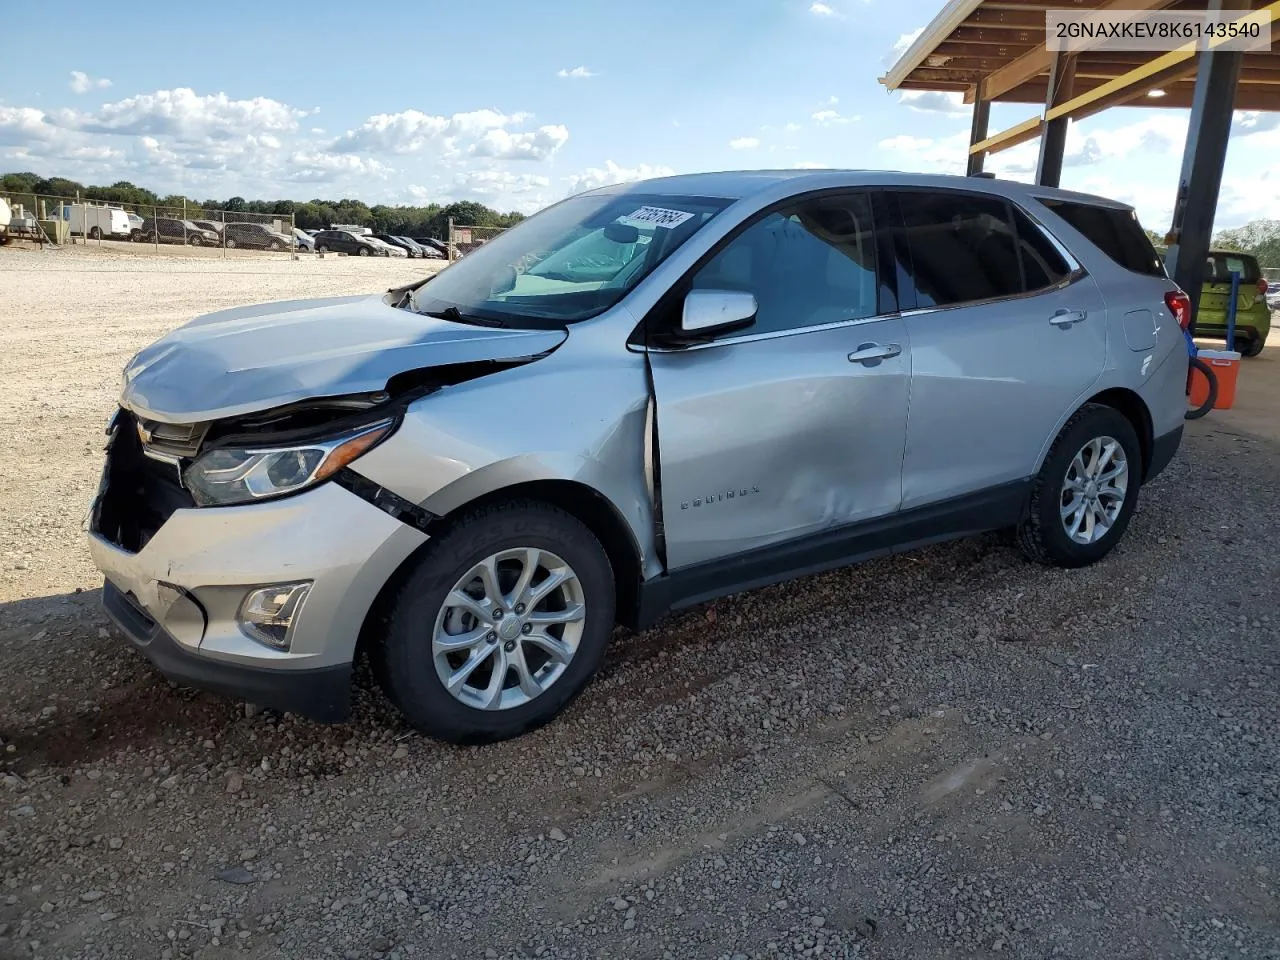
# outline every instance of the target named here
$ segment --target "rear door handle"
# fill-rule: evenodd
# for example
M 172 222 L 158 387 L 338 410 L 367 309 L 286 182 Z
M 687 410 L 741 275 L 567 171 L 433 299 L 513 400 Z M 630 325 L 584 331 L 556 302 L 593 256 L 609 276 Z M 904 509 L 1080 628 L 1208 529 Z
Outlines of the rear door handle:
M 894 343 L 885 344 L 869 343 L 859 344 L 856 351 L 848 354 L 848 361 L 858 363 L 870 363 L 898 356 L 902 351 L 901 345 Z
M 1075 310 L 1060 309 L 1053 314 L 1049 319 L 1049 324 L 1061 327 L 1069 327 L 1085 320 L 1087 315 L 1085 311 Z

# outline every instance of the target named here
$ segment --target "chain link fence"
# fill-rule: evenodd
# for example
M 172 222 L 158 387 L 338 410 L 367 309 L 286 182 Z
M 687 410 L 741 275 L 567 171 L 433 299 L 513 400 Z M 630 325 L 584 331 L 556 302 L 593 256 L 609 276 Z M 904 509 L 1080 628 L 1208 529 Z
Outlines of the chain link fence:
M 223 257 L 247 252 L 295 255 L 305 247 L 298 243 L 293 214 L 269 214 L 204 208 L 195 205 L 171 206 L 156 204 L 111 204 L 83 199 L 29 194 L 11 194 L 6 197 L 21 228 L 9 231 L 13 239 L 27 239 L 56 244 L 95 244 L 101 247 L 116 243 L 148 244 L 158 252 L 162 246 L 204 248 Z
M 456 224 L 451 217 L 448 222 L 448 233 L 447 242 L 450 262 L 459 259 L 510 228 Z

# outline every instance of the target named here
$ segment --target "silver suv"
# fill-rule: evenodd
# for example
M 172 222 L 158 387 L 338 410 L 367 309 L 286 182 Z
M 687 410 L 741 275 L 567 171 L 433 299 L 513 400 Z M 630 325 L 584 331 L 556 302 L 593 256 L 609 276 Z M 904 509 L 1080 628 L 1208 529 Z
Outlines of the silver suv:
M 1096 197 L 987 179 L 858 172 L 713 173 L 608 187 L 556 203 L 430 279 L 376 296 L 299 301 L 227 310 L 198 319 L 144 349 L 129 363 L 89 524 L 91 554 L 105 575 L 104 606 L 140 649 L 170 678 L 322 720 L 347 715 L 353 659 L 365 650 L 388 694 L 417 729 L 451 742 L 502 740 L 548 721 L 581 690 L 600 665 L 616 622 L 640 631 L 671 609 L 880 555 L 985 531 L 1009 529 L 1034 560 L 1071 568 L 1101 560 L 1122 538 L 1143 484 L 1168 464 L 1179 444 L 1185 408 L 1187 299 L 1167 277 L 1130 208 Z

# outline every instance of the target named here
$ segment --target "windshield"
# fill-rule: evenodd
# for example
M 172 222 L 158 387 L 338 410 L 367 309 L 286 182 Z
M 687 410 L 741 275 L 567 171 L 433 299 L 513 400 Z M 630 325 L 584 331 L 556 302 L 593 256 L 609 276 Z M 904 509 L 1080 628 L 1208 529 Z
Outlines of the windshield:
M 717 198 L 627 194 L 623 195 L 583 195 L 569 199 L 544 210 L 476 249 L 415 291 L 410 302 L 418 312 L 476 318 L 516 326 L 557 326 L 590 318 L 612 306 L 731 201 Z

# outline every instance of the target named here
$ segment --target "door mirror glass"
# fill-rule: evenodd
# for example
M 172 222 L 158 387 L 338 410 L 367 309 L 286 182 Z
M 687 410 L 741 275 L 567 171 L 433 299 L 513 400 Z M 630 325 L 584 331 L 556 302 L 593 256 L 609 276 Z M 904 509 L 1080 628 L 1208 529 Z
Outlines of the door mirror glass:
M 681 320 L 681 332 L 687 335 L 703 336 L 725 332 L 749 326 L 754 322 L 758 309 L 758 304 L 754 295 L 747 292 L 719 290 L 694 290 L 686 295 Z

